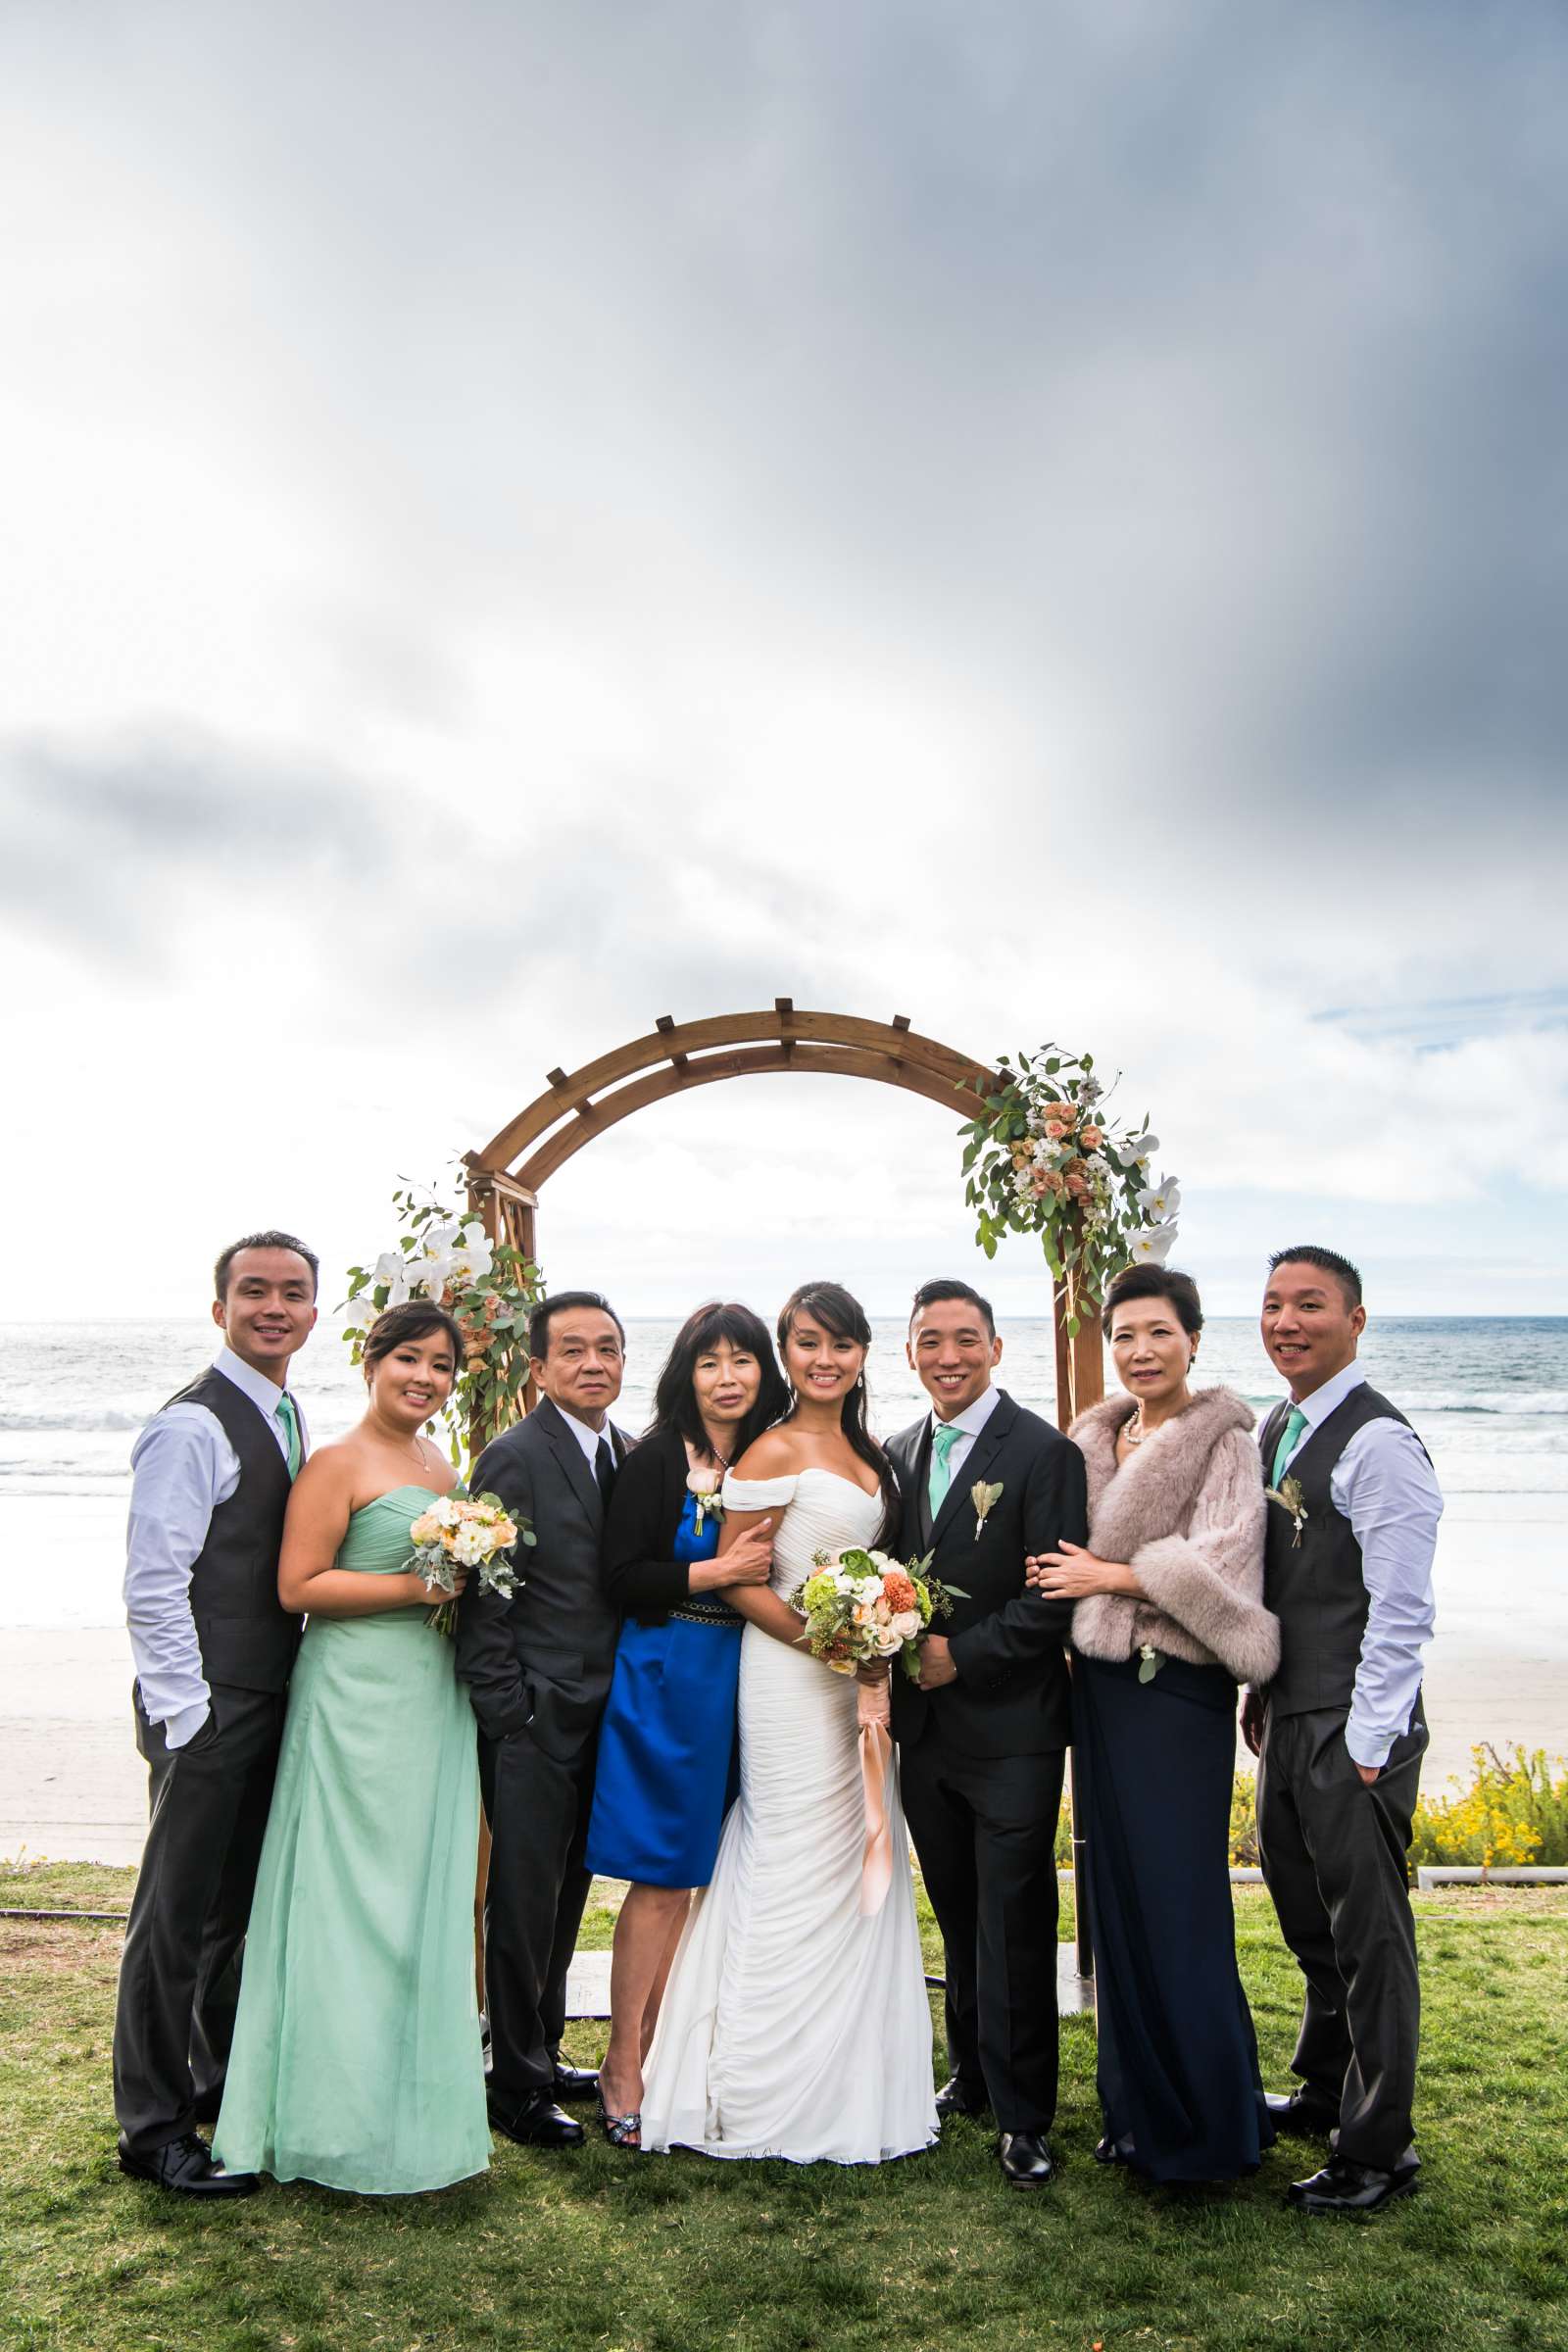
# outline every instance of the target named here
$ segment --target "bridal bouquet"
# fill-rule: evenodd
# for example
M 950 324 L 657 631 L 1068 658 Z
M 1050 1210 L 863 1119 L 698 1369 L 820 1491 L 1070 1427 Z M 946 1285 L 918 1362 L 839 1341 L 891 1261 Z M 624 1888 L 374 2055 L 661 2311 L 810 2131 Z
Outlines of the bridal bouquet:
M 445 1635 L 454 1633 L 456 1612 L 456 1567 L 477 1570 L 480 1590 L 512 1598 L 518 1583 L 508 1555 L 514 1544 L 535 1544 L 532 1529 L 512 1519 L 497 1495 L 488 1493 L 475 1497 L 457 1491 L 437 1498 L 411 1523 L 410 1537 L 415 1548 L 407 1565 L 422 1577 L 428 1591 L 449 1595 L 429 1612 L 427 1624 Z
M 789 1597 L 789 1605 L 806 1619 L 805 1642 L 812 1654 L 839 1674 L 854 1674 L 860 1665 L 900 1656 L 910 1679 L 918 1679 L 918 1642 L 936 1615 L 949 1613 L 955 1597 L 968 1597 L 957 1588 L 945 1586 L 929 1574 L 929 1555 L 914 1564 L 901 1564 L 880 1551 L 854 1547 L 813 1553 L 814 1571 Z

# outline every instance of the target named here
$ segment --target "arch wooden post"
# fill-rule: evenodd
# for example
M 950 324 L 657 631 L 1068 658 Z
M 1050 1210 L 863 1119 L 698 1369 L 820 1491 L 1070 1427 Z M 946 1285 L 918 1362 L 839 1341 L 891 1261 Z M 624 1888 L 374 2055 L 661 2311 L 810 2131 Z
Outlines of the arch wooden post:
M 884 1024 L 847 1015 L 797 1009 L 792 999 L 781 996 L 771 1008 L 677 1024 L 671 1015 L 660 1015 L 652 1032 L 569 1073 L 558 1067 L 547 1073 L 546 1088 L 477 1152 L 466 1155 L 470 1205 L 480 1212 L 491 1239 L 508 1241 L 537 1262 L 538 1195 L 547 1179 L 581 1150 L 641 1108 L 687 1091 L 735 1078 L 763 1074 L 833 1073 L 889 1085 L 924 1097 L 962 1120 L 973 1116 L 980 1099 L 1004 1083 L 988 1065 L 913 1031 L 906 1014 Z M 1057 1417 L 1060 1427 L 1104 1394 L 1099 1312 L 1083 1316 L 1075 1339 L 1066 1333 L 1062 1299 L 1054 1293 Z M 1091 1973 L 1082 1847 L 1075 1826 L 1073 1847 L 1079 1973 Z M 484 1835 L 476 1902 L 479 1936 L 489 1842 Z M 535 1401 L 530 1383 L 523 1409 Z

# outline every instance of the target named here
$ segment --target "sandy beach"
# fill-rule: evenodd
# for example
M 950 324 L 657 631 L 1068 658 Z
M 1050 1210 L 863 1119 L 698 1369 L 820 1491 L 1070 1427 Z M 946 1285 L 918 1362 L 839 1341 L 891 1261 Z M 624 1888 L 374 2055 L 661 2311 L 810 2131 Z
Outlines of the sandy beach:
M 1519 1740 L 1568 1755 L 1568 1614 L 1560 1607 L 1565 1533 L 1558 1497 L 1532 1498 L 1540 1515 L 1526 1515 L 1527 1497 L 1512 1498 L 1504 1537 L 1495 1496 L 1464 1495 L 1450 1501 L 1445 1521 L 1439 1571 L 1440 1628 L 1429 1660 L 1426 1690 L 1433 1739 L 1426 1779 L 1428 1788 L 1468 1769 L 1474 1743 Z M 146 1777 L 131 1735 L 129 1646 L 122 1628 L 0 1628 L 0 1855 L 133 1863 L 139 1855 L 146 1818 Z

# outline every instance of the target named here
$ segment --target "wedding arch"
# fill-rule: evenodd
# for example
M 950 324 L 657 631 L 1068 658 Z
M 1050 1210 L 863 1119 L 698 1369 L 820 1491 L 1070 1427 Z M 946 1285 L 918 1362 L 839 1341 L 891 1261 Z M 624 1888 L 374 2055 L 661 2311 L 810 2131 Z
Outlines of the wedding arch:
M 469 1200 L 492 1242 L 505 1242 L 538 1262 L 539 1196 L 545 1182 L 575 1154 L 638 1110 L 684 1092 L 728 1080 L 769 1074 L 837 1074 L 891 1086 L 925 1098 L 962 1120 L 974 1117 L 979 1099 L 1003 1083 L 990 1066 L 915 1031 L 902 1013 L 886 1024 L 850 1015 L 797 1009 L 791 998 L 780 997 L 769 1010 L 724 1014 L 678 1025 L 669 1014 L 659 1016 L 652 1031 L 571 1072 L 549 1070 L 545 1090 L 508 1122 L 481 1151 L 465 1154 Z M 1051 1302 L 1055 1328 L 1058 1419 L 1065 1425 L 1071 1396 L 1079 1409 L 1102 1396 L 1102 1355 L 1099 1314 L 1088 1313 L 1071 1336 L 1059 1295 Z
M 490 1242 L 508 1244 L 536 1264 L 539 1257 L 539 1195 L 546 1181 L 575 1154 L 642 1108 L 685 1092 L 733 1079 L 772 1074 L 835 1074 L 885 1084 L 924 1098 L 962 1121 L 973 1120 L 982 1098 L 996 1094 L 1005 1082 L 1001 1072 L 913 1030 L 906 1014 L 884 1024 L 850 1015 L 798 1009 L 790 998 L 780 997 L 769 1010 L 734 1013 L 679 1024 L 668 1014 L 659 1016 L 652 1031 L 569 1073 L 559 1067 L 546 1073 L 546 1089 L 509 1121 L 481 1151 L 465 1154 L 469 1204 L 482 1218 Z M 1080 1312 L 1077 1331 L 1070 1332 L 1062 1294 L 1052 1285 L 1058 1425 L 1104 1394 L 1101 1317 L 1093 1305 Z M 1061 1988 L 1065 2006 L 1082 2007 L 1093 1965 L 1088 1936 L 1083 1842 L 1075 1818 L 1072 1838 L 1078 1989 Z M 482 1937 L 482 1899 L 489 1840 L 482 1841 L 475 1934 Z M 533 1400 L 531 1385 L 521 1395 L 524 1410 Z

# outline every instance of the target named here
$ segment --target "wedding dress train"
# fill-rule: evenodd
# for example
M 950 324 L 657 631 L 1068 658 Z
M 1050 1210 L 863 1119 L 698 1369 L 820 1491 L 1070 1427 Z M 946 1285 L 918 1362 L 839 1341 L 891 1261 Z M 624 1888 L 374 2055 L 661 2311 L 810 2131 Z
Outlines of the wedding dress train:
M 932 2068 L 932 2033 L 895 1763 L 887 1764 L 886 1799 L 894 1868 L 885 1892 L 862 1895 L 867 1818 L 858 1724 L 858 1684 L 748 1624 L 742 1640 L 739 1690 L 741 1792 L 726 1821 L 710 1886 L 698 1893 L 671 1972 L 645 2072 L 641 2144 L 650 2151 L 685 2145 L 715 2157 L 871 2163 L 924 2149 L 937 2138 Z M 779 1510 L 771 1587 L 786 1596 L 810 1573 L 813 1552 L 872 1543 L 883 1512 L 880 1496 L 815 1466 L 792 1477 L 725 1485 L 725 1503 L 740 1511 Z

